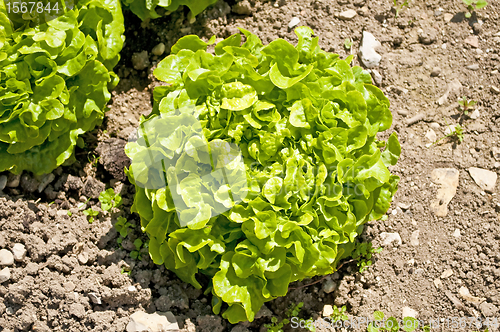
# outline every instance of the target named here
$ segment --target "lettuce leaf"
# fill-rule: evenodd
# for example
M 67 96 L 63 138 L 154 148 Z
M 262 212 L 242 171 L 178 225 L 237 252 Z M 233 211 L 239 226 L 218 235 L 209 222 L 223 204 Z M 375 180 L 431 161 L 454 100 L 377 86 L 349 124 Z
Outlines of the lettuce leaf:
M 102 121 L 110 96 L 109 89 L 114 88 L 118 82 L 118 77 L 111 71 L 119 60 L 124 40 L 124 26 L 120 3 L 118 0 L 97 1 L 91 0 L 80 0 L 75 8 L 56 18 L 38 26 L 21 29 L 14 29 L 8 20 L 4 3 L 0 4 L 0 26 L 0 171 L 8 170 L 16 174 L 24 170 L 39 174 L 49 173 L 63 163 L 72 161 L 74 148 L 80 135 L 91 130 Z
M 184 5 L 188 7 L 193 17 L 197 16 L 199 14 L 209 6 L 216 3 L 218 0 L 153 0 L 155 1 L 147 0 L 122 0 L 122 3 L 132 11 L 136 15 L 143 21 L 149 18 L 158 18 L 161 16 L 156 12 L 157 7 L 163 7 L 167 11 L 173 12 L 177 10 L 180 6 Z
M 206 52 L 207 45 L 196 36 L 183 37 L 173 48 L 173 53 L 159 63 L 154 73 L 157 78 L 170 84 L 154 90 L 154 112 L 142 121 L 137 140 L 128 144 L 125 150 L 133 162 L 127 173 L 137 189 L 133 209 L 140 215 L 143 228 L 150 238 L 149 248 L 153 260 L 173 271 L 183 280 L 199 288 L 198 272 L 210 277 L 214 313 L 220 313 L 232 323 L 244 320 L 252 321 L 264 302 L 286 295 L 290 282 L 335 272 L 339 260 L 348 257 L 364 223 L 379 218 L 386 212 L 397 189 L 399 178 L 389 172 L 388 166 L 395 165 L 402 151 L 394 132 L 386 144 L 377 140 L 376 134 L 388 129 L 392 121 L 388 100 L 378 88 L 372 85 L 369 74 L 360 67 L 350 67 L 350 58 L 343 60 L 320 49 L 311 29 L 299 26 L 296 30 L 299 40 L 297 47 L 279 38 L 265 47 L 258 37 L 242 29 L 247 40 L 241 45 L 241 35 L 234 35 L 215 45 L 215 55 Z

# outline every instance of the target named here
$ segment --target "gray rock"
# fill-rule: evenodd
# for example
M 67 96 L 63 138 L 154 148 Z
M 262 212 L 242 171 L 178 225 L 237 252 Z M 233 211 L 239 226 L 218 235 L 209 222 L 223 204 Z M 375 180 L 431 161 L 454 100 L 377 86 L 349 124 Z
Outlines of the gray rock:
M 372 71 L 372 75 L 373 79 L 377 86 L 379 86 L 381 85 L 383 81 L 383 77 L 382 76 L 377 70 L 373 69 Z
M 496 185 L 497 177 L 497 173 L 487 170 L 474 167 L 469 168 L 469 172 L 471 176 L 479 187 L 485 191 L 493 193 Z
M 0 284 L 5 282 L 9 280 L 11 276 L 10 271 L 11 270 L 7 267 L 6 267 L 1 270 L 0 271 Z
M 104 169 L 110 173 L 115 179 L 122 181 L 126 180 L 126 176 L 124 172 L 124 168 L 130 166 L 130 160 L 123 150 L 127 142 L 124 140 L 117 138 L 111 138 L 104 141 L 98 143 L 96 150 L 100 157 L 99 163 L 103 165 Z
M 425 45 L 429 45 L 433 43 L 437 40 L 436 34 L 435 32 L 431 30 L 427 32 L 425 32 L 421 29 L 419 29 L 418 34 L 418 38 L 420 42 L 421 43 Z
M 150 314 L 148 314 L 142 311 L 138 311 L 130 316 L 130 320 L 126 328 L 126 332 L 141 332 L 148 331 L 146 332 L 171 331 L 178 331 L 179 327 L 175 317 L 171 312 L 167 312 L 163 313 L 161 312 Z
M 400 236 L 398 232 L 392 233 L 383 232 L 379 234 L 381 235 L 380 236 L 382 243 L 383 246 L 387 246 L 393 244 L 393 242 L 397 242 L 394 244 L 398 245 L 401 245 L 402 243 L 401 237 Z
M 326 278 L 324 282 L 323 281 L 322 290 L 326 293 L 332 293 L 337 288 L 337 284 L 330 278 Z
M 500 161 L 500 148 L 498 147 L 493 147 L 492 150 L 492 154 L 495 160 Z
M 26 255 L 26 251 L 27 251 L 24 245 L 20 243 L 16 243 L 12 248 L 12 250 L 13 256 L 15 261 L 23 261 Z
M 339 17 L 341 20 L 348 21 L 352 20 L 356 15 L 357 17 L 357 13 L 355 10 L 349 9 L 345 11 L 344 11 L 339 14 Z
M 31 193 L 35 192 L 40 184 L 39 181 L 27 174 L 23 174 L 21 177 L 20 183 L 23 190 L 28 192 Z
M 361 45 L 359 51 L 360 55 L 360 59 L 364 66 L 368 68 L 373 68 L 377 67 L 380 63 L 382 56 L 376 52 L 376 48 L 380 47 L 381 45 L 379 41 L 375 39 L 375 37 L 370 33 L 364 30 Z
M 0 192 L 3 191 L 3 188 L 4 190 L 7 184 L 8 179 L 6 175 L 1 175 L 0 178 Z
M 0 266 L 9 266 L 14 264 L 14 257 L 12 253 L 8 250 L 6 249 L 1 249 L 0 252 Z
M 46 187 L 55 180 L 55 176 L 52 172 L 41 177 L 39 180 L 40 183 L 37 189 L 39 193 L 43 192 Z
M 271 317 L 273 316 L 273 312 L 265 305 L 263 305 L 259 311 L 255 314 L 255 319 L 257 319 L 265 317 Z
M 16 175 L 14 174 L 9 174 L 7 183 L 7 187 L 11 188 L 15 188 L 19 186 L 22 173 L 21 171 L 21 173 Z
M 148 53 L 146 50 L 141 51 L 143 52 L 139 52 L 133 53 L 131 60 L 134 68 L 137 70 L 142 70 L 146 69 L 150 65 Z

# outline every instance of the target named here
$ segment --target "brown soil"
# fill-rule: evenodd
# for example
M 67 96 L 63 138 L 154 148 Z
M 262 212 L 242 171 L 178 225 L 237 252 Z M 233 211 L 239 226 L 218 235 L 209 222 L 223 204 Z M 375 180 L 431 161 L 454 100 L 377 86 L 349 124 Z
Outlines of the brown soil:
M 491 193 L 484 192 L 469 175 L 470 166 L 499 172 L 500 163 L 493 154 L 493 148 L 500 147 L 500 123 L 499 86 L 500 4 L 494 1 L 467 20 L 464 16 L 465 5 L 459 0 L 412 1 L 400 11 L 397 19 L 390 0 L 292 0 L 264 1 L 245 0 L 231 10 L 235 3 L 221 1 L 201 15 L 191 26 L 182 10 L 161 19 L 142 23 L 130 13 L 126 13 L 127 39 L 117 71 L 122 80 L 113 95 L 106 121 L 100 129 L 86 135 L 87 148 L 78 152 L 78 162 L 70 167 L 62 167 L 54 172 L 55 180 L 41 193 L 35 190 L 36 180 L 26 173 L 19 186 L 6 188 L 0 198 L 0 248 L 12 249 L 15 243 L 25 244 L 27 256 L 10 267 L 10 279 L 0 285 L 0 331 L 124 331 L 130 315 L 138 310 L 174 312 L 183 331 L 264 331 L 272 316 L 284 319 L 286 310 L 294 303 L 305 302 L 299 317 L 320 319 L 325 305 L 346 306 L 349 317 L 371 317 L 376 309 L 401 319 L 404 306 L 417 311 L 419 320 L 441 319 L 441 326 L 433 331 L 479 330 L 468 325 L 462 329 L 452 326 L 452 317 L 500 318 L 500 206 L 498 198 L 499 182 Z M 137 217 L 129 212 L 134 190 L 120 171 L 127 162 L 120 150 L 137 125 L 140 117 L 151 112 L 153 87 L 157 85 L 151 73 L 178 38 L 193 33 L 207 39 L 214 35 L 228 37 L 242 27 L 255 33 L 266 43 L 280 37 L 296 43 L 297 38 L 288 24 L 293 17 L 299 17 L 302 25 L 310 26 L 320 38 L 320 46 L 343 57 L 357 53 L 363 31 L 371 32 L 383 45 L 377 52 L 383 56 L 378 71 L 383 78 L 377 83 L 390 100 L 394 118 L 392 130 L 398 133 L 402 147 L 401 161 L 391 170 L 402 178 L 386 221 L 374 221 L 366 226 L 363 238 L 381 245 L 381 232 L 398 233 L 403 241 L 400 245 L 388 245 L 375 257 L 373 266 L 360 275 L 355 264 L 347 264 L 333 276 L 315 284 L 290 291 L 288 296 L 271 301 L 254 322 L 233 326 L 211 312 L 210 298 L 179 280 L 175 275 L 152 263 L 145 248 L 140 261 L 130 258 L 135 238 L 143 238 Z M 436 217 L 429 207 L 439 187 L 430 180 L 435 168 L 456 168 L 459 172 L 459 186 L 445 217 Z M 426 136 L 431 129 L 441 138 L 448 124 L 457 124 L 460 113 L 457 100 L 461 95 L 478 101 L 479 118 L 465 118 L 463 143 L 449 138 L 429 147 L 430 140 Z M 98 210 L 96 196 L 107 187 L 112 187 L 124 197 L 124 207 L 89 224 L 82 211 L 93 204 Z M 128 238 L 118 245 L 118 235 L 113 225 L 123 215 L 135 226 Z M 141 72 L 132 68 L 132 53 L 149 51 L 151 66 Z M 463 85 L 441 106 L 437 102 L 454 79 Z M 463 286 L 480 299 L 477 303 L 463 298 L 458 291 Z M 160 42 L 166 45 L 166 53 L 159 57 L 150 55 L 152 48 Z M 342 21 L 338 14 L 351 8 L 358 13 L 351 21 Z M 354 43 L 351 52 L 344 48 L 345 38 L 352 38 Z M 478 48 L 464 42 L 468 37 L 478 38 Z M 423 113 L 421 120 L 409 125 L 408 119 Z M 326 283 L 337 286 L 333 292 L 325 294 Z M 418 244 L 409 239 L 419 231 Z M 297 287 L 316 281 L 307 280 L 292 286 Z M 451 276 L 441 276 L 445 270 L 452 270 Z M 353 330 L 366 332 L 366 327 Z M 288 323 L 284 330 L 293 330 Z

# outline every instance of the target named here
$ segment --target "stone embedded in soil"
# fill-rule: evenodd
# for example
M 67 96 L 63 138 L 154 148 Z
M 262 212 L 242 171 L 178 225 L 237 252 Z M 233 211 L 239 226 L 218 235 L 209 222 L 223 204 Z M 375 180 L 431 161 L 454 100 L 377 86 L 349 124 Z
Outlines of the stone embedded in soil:
M 443 17 L 445 22 L 447 22 L 451 21 L 452 17 L 453 19 L 453 14 L 449 13 L 444 13 Z
M 445 279 L 451 276 L 452 274 L 453 276 L 453 271 L 452 269 L 448 269 L 444 271 L 443 272 L 440 277 L 441 279 Z
M 23 190 L 28 192 L 31 193 L 35 192 L 40 184 L 39 181 L 32 177 L 27 174 L 23 174 L 20 181 L 21 186 Z
M 499 311 L 499 310 L 496 306 L 492 304 L 487 302 L 484 302 L 479 305 L 479 308 L 484 317 L 496 317 Z
M 6 249 L 1 249 L 0 252 L 0 266 L 9 266 L 14 264 L 14 257 L 12 253 L 8 250 Z
M 500 148 L 498 147 L 492 147 L 492 154 L 493 158 L 499 161 L 500 161 Z
M 87 294 L 92 303 L 100 305 L 102 303 L 101 299 L 97 293 L 91 292 Z
M 0 271 L 0 284 L 1 284 L 9 280 L 11 276 L 10 271 L 11 270 L 7 267 L 6 267 L 1 270 Z
M 26 249 L 24 245 L 20 243 L 16 243 L 12 248 L 13 258 L 14 256 L 15 261 L 19 261 L 17 262 L 24 260 L 24 259 L 26 255 Z
M 39 193 L 43 192 L 47 186 L 55 180 L 55 176 L 52 172 L 41 177 L 39 181 L 39 185 L 37 189 Z
M 165 51 L 165 44 L 163 43 L 159 43 L 152 49 L 152 53 L 157 56 L 161 56 Z
M 251 15 L 254 10 L 254 9 L 248 0 L 245 0 L 241 1 L 232 6 L 231 10 L 235 13 L 241 15 Z
M 480 47 L 479 46 L 478 36 L 468 36 L 464 41 L 464 43 L 468 44 L 473 47 L 476 48 Z
M 377 70 L 373 69 L 372 71 L 372 75 L 373 79 L 377 86 L 379 86 L 381 85 L 383 81 L 383 77 L 382 76 Z
M 391 233 L 384 232 L 380 233 L 380 236 L 382 243 L 383 246 L 387 246 L 393 244 L 393 242 L 396 242 L 395 245 L 401 245 L 402 243 L 401 237 L 400 236 L 398 232 L 392 233 Z
M 106 187 L 104 183 L 92 177 L 88 177 L 83 186 L 81 193 L 86 196 L 90 198 L 97 199 L 99 198 L 100 193 L 104 191 Z
M 326 278 L 324 282 L 323 281 L 322 290 L 326 293 L 332 293 L 337 288 L 337 284 L 330 278 Z
M 382 56 L 376 52 L 376 48 L 380 47 L 381 43 L 370 33 L 364 30 L 361 45 L 359 51 L 360 55 L 360 59 L 363 65 L 368 68 L 373 68 L 377 67 L 380 63 Z
M 175 331 L 179 330 L 179 327 L 175 317 L 171 312 L 159 313 L 148 314 L 142 311 L 138 311 L 130 316 L 130 321 L 127 326 L 126 329 L 127 332 L 141 332 L 145 331 L 149 332 L 168 331 Z
M 413 231 L 410 237 L 410 244 L 413 246 L 418 246 L 419 244 L 419 240 L 418 238 L 420 234 L 420 230 Z
M 431 180 L 435 183 L 441 185 L 437 192 L 436 198 L 431 202 L 430 207 L 432 211 L 435 215 L 439 217 L 443 217 L 447 215 L 448 211 L 448 204 L 453 198 L 456 194 L 457 189 L 459 182 L 459 170 L 452 168 L 440 168 L 434 169 L 431 173 Z
M 439 289 L 443 287 L 443 285 L 441 279 L 437 278 L 436 279 L 435 278 L 433 282 L 435 286 L 435 287 Z
M 99 142 L 96 151 L 100 155 L 99 163 L 103 165 L 104 169 L 112 175 L 116 179 L 122 181 L 126 180 L 126 176 L 124 172 L 124 168 L 130 166 L 130 160 L 126 154 L 124 148 L 127 142 L 124 140 L 117 138 L 111 138 L 104 141 Z
M 357 14 L 357 13 L 355 10 L 349 9 L 345 11 L 344 11 L 339 14 L 339 17 L 341 20 L 348 21 L 352 20 Z
M 457 238 L 459 238 L 461 236 L 460 231 L 459 229 L 455 229 L 455 230 L 452 235 L 453 236 Z
M 148 53 L 145 49 L 141 52 L 137 52 L 132 55 L 131 59 L 133 66 L 136 70 L 143 70 L 147 68 L 150 65 Z
M 450 94 L 459 94 L 462 88 L 462 84 L 461 83 L 458 79 L 454 79 L 452 82 L 448 83 L 446 92 L 443 94 L 444 95 L 437 100 L 438 104 L 441 105 L 445 104 L 448 100 Z
M 495 86 L 491 86 L 490 89 L 491 92 L 495 94 L 500 94 L 500 89 Z
M 6 175 L 1 175 L 0 178 L 0 192 L 3 191 L 3 188 L 4 190 L 7 184 L 7 181 L 8 179 Z
M 431 77 L 435 77 L 439 76 L 441 72 L 441 68 L 437 67 L 434 67 L 431 72 Z
M 7 187 L 11 188 L 15 188 L 19 186 L 22 173 L 16 175 L 11 173 L 10 173 L 8 177 L 7 186 Z
M 427 32 L 425 32 L 421 29 L 419 29 L 418 34 L 418 38 L 420 42 L 421 43 L 425 45 L 429 45 L 435 42 L 437 38 L 436 35 L 436 33 L 434 29 L 430 30 Z
M 469 115 L 471 119 L 475 120 L 479 118 L 480 117 L 480 113 L 478 109 L 476 109 L 471 113 L 469 114 L 471 115 Z
M 437 139 L 437 135 L 433 129 L 430 129 L 426 132 L 425 137 L 431 142 L 435 142 Z
M 291 29 L 298 25 L 300 23 L 300 19 L 297 17 L 293 17 L 290 22 L 289 21 L 288 27 Z
M 467 301 L 470 302 L 478 304 L 484 301 L 486 300 L 483 298 L 476 297 L 470 294 L 470 293 L 467 287 L 463 286 L 459 288 L 459 293 L 462 298 Z
M 469 168 L 469 172 L 471 176 L 479 187 L 485 191 L 492 193 L 495 189 L 497 178 L 497 173 L 488 170 L 475 167 Z
M 325 305 L 323 308 L 323 309 L 322 313 L 323 317 L 331 317 L 329 316 L 333 315 L 334 311 L 332 305 Z
M 403 307 L 402 310 L 402 318 L 409 317 L 417 318 L 418 314 L 419 313 L 415 310 L 409 307 Z
M 479 68 L 479 64 L 470 64 L 472 65 L 468 65 L 466 68 L 470 70 L 475 71 L 479 70 L 480 66 Z

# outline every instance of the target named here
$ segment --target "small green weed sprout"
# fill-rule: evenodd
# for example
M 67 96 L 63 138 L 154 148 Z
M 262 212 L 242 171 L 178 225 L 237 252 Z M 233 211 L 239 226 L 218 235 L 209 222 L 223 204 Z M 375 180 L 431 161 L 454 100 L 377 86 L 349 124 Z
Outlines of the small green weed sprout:
M 371 242 L 365 242 L 363 243 L 358 243 L 352 255 L 353 259 L 357 261 L 357 265 L 360 273 L 363 273 L 368 267 L 372 265 L 371 257 L 372 259 L 372 254 L 376 253 L 380 253 L 382 251 L 382 247 L 373 248 Z
M 466 18 L 470 18 L 472 14 L 475 10 L 478 10 L 483 8 L 487 6 L 488 4 L 486 0 L 462 0 L 467 7 L 468 12 L 465 15 Z
M 391 332 L 397 332 L 401 329 L 406 332 L 411 332 L 415 331 L 418 327 L 418 322 L 415 318 L 411 317 L 404 317 L 400 325 L 399 321 L 395 317 L 391 317 L 384 319 L 385 316 L 383 312 L 379 311 L 375 311 L 373 315 L 375 322 L 370 323 L 367 328 L 367 332 L 378 332 L 382 331 Z
M 121 205 L 122 201 L 122 198 L 120 194 L 115 194 L 114 189 L 110 188 L 105 191 L 100 193 L 99 198 L 100 203 L 101 201 L 101 209 L 104 211 L 109 211 L 113 208 L 117 208 Z
M 470 109 L 477 104 L 477 101 L 467 99 L 466 95 L 461 98 L 463 99 L 458 100 L 458 102 L 462 109 L 463 113 L 463 114 L 467 116 Z
M 340 308 L 338 308 L 335 304 L 333 307 L 333 313 L 330 317 L 332 322 L 336 322 L 341 320 L 343 321 L 347 321 L 349 318 L 346 313 L 346 307 L 345 305 Z
M 409 5 L 408 0 L 404 0 L 404 2 L 400 3 L 398 3 L 398 0 L 393 0 L 393 3 L 396 11 L 395 18 L 397 18 L 398 17 L 400 12 L 404 7 L 408 7 Z
M 134 243 L 136 250 L 135 250 L 130 253 L 130 257 L 133 259 L 143 260 L 142 259 L 140 249 L 141 249 L 143 245 L 143 241 L 139 238 L 135 240 Z
M 442 140 L 449 137 L 453 137 L 459 141 L 460 143 L 463 142 L 464 139 L 463 128 L 460 124 L 458 124 L 453 127 L 447 124 L 447 125 L 450 130 L 450 132 L 444 136 L 437 140 L 429 146 L 429 147 L 435 144 L 436 144 Z
M 126 238 L 128 235 L 130 230 L 128 229 L 136 227 L 130 223 L 126 218 L 120 216 L 120 217 L 117 218 L 117 222 L 114 225 L 114 226 L 119 233 L 122 238 Z
M 350 38 L 346 38 L 344 42 L 344 46 L 346 50 L 351 50 L 351 49 L 353 45 L 353 40 Z
M 98 211 L 91 209 L 93 208 L 89 208 L 85 210 L 84 209 L 83 214 L 87 216 L 88 218 L 89 223 L 93 223 L 94 219 L 94 217 L 97 217 L 99 213 Z
M 266 324 L 263 326 L 267 328 L 267 332 L 283 332 L 283 326 L 290 323 L 290 318 L 298 316 L 304 304 L 305 303 L 301 302 L 296 305 L 292 304 L 290 308 L 287 310 L 286 315 L 287 318 L 284 319 L 280 322 L 278 322 L 278 318 L 274 316 L 271 319 L 271 324 Z

